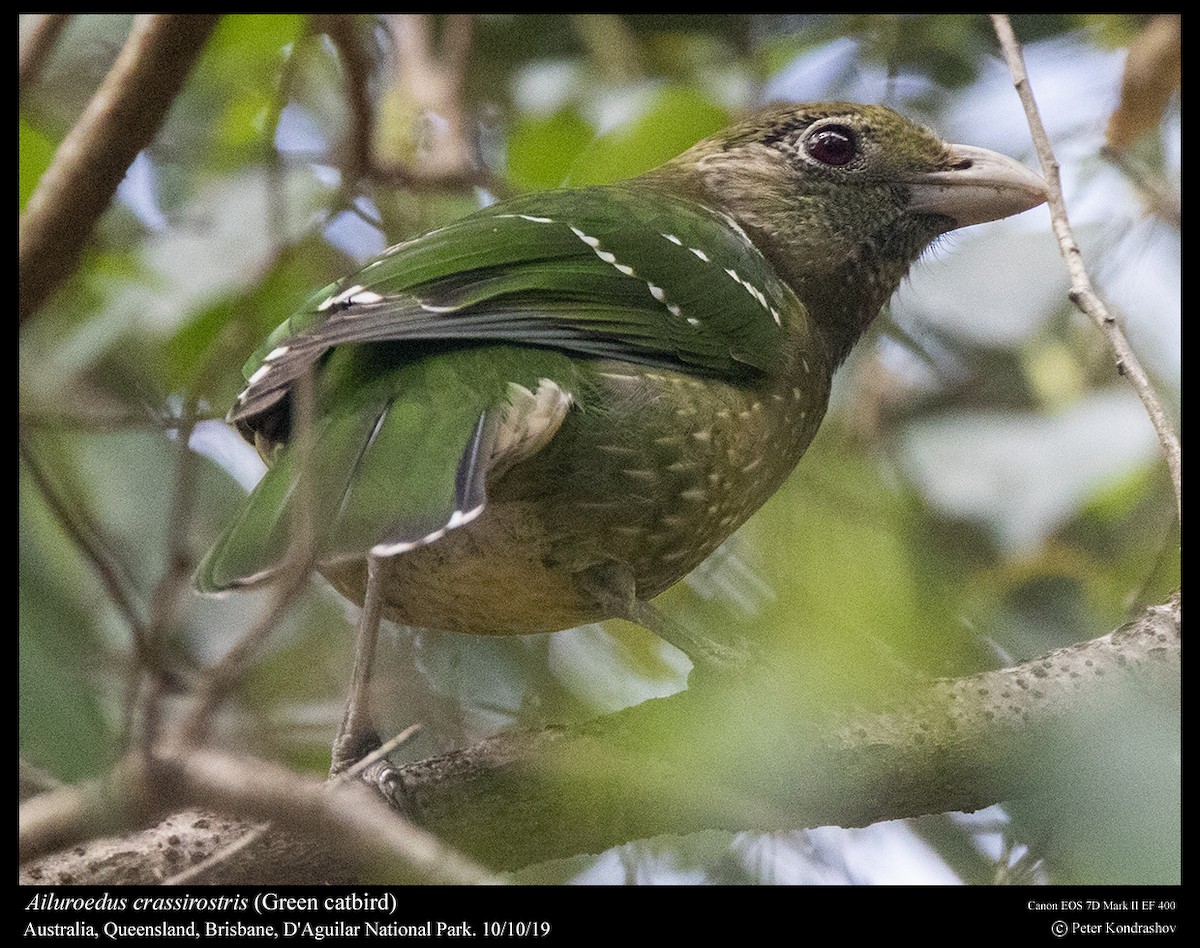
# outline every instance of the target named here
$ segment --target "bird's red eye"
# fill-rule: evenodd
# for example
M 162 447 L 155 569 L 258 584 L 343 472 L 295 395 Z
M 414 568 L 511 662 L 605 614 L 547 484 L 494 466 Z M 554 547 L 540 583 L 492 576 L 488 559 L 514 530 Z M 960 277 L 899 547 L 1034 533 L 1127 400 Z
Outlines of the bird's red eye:
M 824 164 L 835 166 L 847 165 L 857 154 L 857 143 L 853 132 L 844 126 L 825 126 L 811 133 L 805 142 L 805 150 L 811 157 Z

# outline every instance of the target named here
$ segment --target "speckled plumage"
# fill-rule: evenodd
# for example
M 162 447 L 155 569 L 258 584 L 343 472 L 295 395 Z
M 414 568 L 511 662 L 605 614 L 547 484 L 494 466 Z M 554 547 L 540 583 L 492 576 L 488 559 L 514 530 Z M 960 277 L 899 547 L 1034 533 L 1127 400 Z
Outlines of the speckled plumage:
M 594 571 L 614 567 L 630 580 L 637 599 L 650 599 L 686 575 L 772 495 L 802 456 L 824 416 L 832 373 L 924 248 L 941 232 L 1039 204 L 1040 181 L 998 155 L 951 145 L 883 107 L 835 103 L 771 108 L 642 177 L 618 186 L 519 197 L 393 249 L 358 273 L 326 289 L 268 339 L 247 366 L 248 384 L 230 416 L 273 457 L 290 432 L 290 392 L 298 376 L 316 366 L 314 482 L 317 563 L 342 592 L 362 601 L 368 550 L 383 558 L 383 613 L 406 624 L 477 633 L 523 633 L 565 628 L 611 615 L 612 600 L 595 595 Z M 198 574 L 202 588 L 224 589 L 266 579 L 288 546 L 295 461 L 285 451 Z

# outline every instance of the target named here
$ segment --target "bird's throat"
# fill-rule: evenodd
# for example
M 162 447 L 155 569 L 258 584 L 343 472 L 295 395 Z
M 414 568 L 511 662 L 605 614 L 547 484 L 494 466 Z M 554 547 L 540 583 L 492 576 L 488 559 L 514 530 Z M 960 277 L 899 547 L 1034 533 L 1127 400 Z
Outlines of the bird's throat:
M 940 230 L 936 221 L 929 219 L 924 222 L 910 220 L 865 240 L 840 260 L 815 272 L 788 266 L 789 261 L 779 261 L 776 265 L 808 309 L 816 327 L 827 344 L 832 367 L 840 365 L 883 308 L 920 255 Z

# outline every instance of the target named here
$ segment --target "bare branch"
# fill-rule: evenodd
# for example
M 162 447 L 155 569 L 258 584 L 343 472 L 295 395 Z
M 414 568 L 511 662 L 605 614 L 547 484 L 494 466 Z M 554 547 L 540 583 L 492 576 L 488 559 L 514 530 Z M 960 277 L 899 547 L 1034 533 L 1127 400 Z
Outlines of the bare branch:
M 177 808 L 193 807 L 271 822 L 276 828 L 301 836 L 375 880 L 394 883 L 424 882 L 462 884 L 494 883 L 498 879 L 438 841 L 434 836 L 398 817 L 363 783 L 327 783 L 315 777 L 300 776 L 274 763 L 193 748 L 159 757 L 128 757 L 103 780 L 50 792 L 26 801 L 20 812 L 20 852 L 22 861 L 97 835 L 146 824 Z
M 360 177 L 369 173 L 373 165 L 372 143 L 374 139 L 374 112 L 368 91 L 372 62 L 360 39 L 352 15 L 323 15 L 317 22 L 334 43 L 345 74 L 346 96 L 351 119 L 348 146 L 350 165 L 345 170 L 348 184 L 353 185 Z
M 399 60 L 397 82 L 412 96 L 420 110 L 438 112 L 446 121 L 447 130 L 439 139 L 433 155 L 408 164 L 389 157 L 382 161 L 376 154 L 376 117 L 368 89 L 373 63 L 356 30 L 352 16 L 328 14 L 317 21 L 336 46 L 345 74 L 347 99 L 352 122 L 348 141 L 349 163 L 345 170 L 349 184 L 365 177 L 391 187 L 420 192 L 458 192 L 479 186 L 500 194 L 508 191 L 505 183 L 495 178 L 488 169 L 473 161 L 461 101 L 473 28 L 473 17 L 460 15 L 447 17 L 442 52 L 432 50 L 429 25 L 424 15 L 406 15 L 394 18 L 392 24 Z
M 190 401 L 185 405 L 176 433 L 176 453 L 172 503 L 168 518 L 171 527 L 168 538 L 167 562 L 152 594 L 150 632 L 157 647 L 161 647 L 164 638 L 175 619 L 180 594 L 186 585 L 192 569 L 192 557 L 187 541 L 188 527 L 191 517 L 195 489 L 196 467 L 189 442 L 195 427 L 194 404 Z
M 71 17 L 66 14 L 44 14 L 39 16 L 37 24 L 32 28 L 26 41 L 19 50 L 19 97 L 22 97 L 30 84 L 35 81 L 47 61 L 58 39 Z
M 1115 318 L 1110 315 L 1104 302 L 1094 290 L 1070 224 L 1062 192 L 1058 163 L 1041 119 L 1026 71 L 1022 52 L 1007 15 L 992 15 L 992 22 L 1026 113 L 1047 186 L 1053 228 L 1071 279 L 1070 298 L 1073 304 L 1092 320 L 1105 337 L 1114 355 L 1118 373 L 1128 379 L 1140 398 L 1149 416 L 1165 454 L 1174 490 L 1178 516 L 1181 524 L 1181 450 L 1178 437 L 1163 405 Z
M 73 268 L 98 218 L 103 213 L 137 153 L 152 141 L 219 17 L 208 15 L 140 15 L 121 54 L 74 128 L 66 137 L 30 199 L 19 223 L 19 319 L 22 323 L 35 312 Z
M 35 766 L 24 758 L 20 756 L 19 761 L 18 791 L 20 800 L 51 790 L 61 788 L 65 784 L 52 775 Z

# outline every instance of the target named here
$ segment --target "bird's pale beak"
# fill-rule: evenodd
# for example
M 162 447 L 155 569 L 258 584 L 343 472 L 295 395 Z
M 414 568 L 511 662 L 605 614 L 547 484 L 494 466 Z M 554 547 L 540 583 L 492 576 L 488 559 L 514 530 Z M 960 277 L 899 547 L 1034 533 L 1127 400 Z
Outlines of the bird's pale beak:
M 1019 213 L 1044 203 L 1047 198 L 1045 182 L 1039 176 L 1016 160 L 989 150 L 971 146 L 954 144 L 948 146 L 954 166 L 949 170 L 916 175 L 904 182 L 910 186 L 909 211 L 940 215 L 953 219 L 955 228 L 999 219 Z

